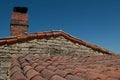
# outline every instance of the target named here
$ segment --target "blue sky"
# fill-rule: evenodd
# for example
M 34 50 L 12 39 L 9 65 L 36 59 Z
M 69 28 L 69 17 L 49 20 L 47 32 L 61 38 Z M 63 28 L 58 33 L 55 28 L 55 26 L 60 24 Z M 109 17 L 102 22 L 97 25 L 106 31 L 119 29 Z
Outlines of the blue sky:
M 120 36 L 119 38 L 120 30 L 120 0 L 0 0 L 0 38 L 6 37 L 10 36 L 10 29 L 11 13 L 13 9 L 14 6 L 25 6 L 29 8 L 28 10 L 29 18 L 29 33 L 32 33 L 44 31 L 58 30 L 62 30 L 78 38 L 97 45 L 112 51 L 120 54 Z

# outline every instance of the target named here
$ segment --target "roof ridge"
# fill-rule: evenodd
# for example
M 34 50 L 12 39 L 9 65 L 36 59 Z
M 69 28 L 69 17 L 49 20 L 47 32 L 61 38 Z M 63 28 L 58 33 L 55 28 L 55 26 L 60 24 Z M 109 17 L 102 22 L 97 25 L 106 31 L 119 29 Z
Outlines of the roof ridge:
M 100 46 L 95 45 L 87 42 L 83 40 L 77 38 L 61 30 L 53 30 L 55 31 L 50 31 L 40 32 L 29 34 L 20 35 L 15 37 L 7 38 L 0 39 L 0 45 L 8 44 L 12 44 L 16 43 L 20 41 L 24 41 L 37 38 L 52 37 L 52 36 L 57 37 L 58 36 L 62 36 L 67 39 L 75 43 L 81 44 L 88 47 L 93 49 L 94 50 L 106 53 L 107 54 L 112 54 L 113 56 L 114 53 L 110 51 L 100 47 Z

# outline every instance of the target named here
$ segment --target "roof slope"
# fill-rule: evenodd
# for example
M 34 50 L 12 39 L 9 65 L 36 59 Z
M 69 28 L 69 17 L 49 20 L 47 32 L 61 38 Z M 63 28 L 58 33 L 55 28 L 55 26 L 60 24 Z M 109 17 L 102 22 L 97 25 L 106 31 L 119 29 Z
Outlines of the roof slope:
M 32 56 L 28 55 L 19 57 L 18 58 L 14 55 L 12 58 L 12 62 L 10 70 L 10 79 L 13 80 L 119 80 L 120 78 L 120 56 L 99 56 L 101 55 L 97 56 L 58 56 L 54 55 L 50 56 L 40 55 L 42 56 L 35 55 L 37 56 Z
M 18 43 L 16 42 L 21 42 L 22 40 L 22 42 L 31 40 L 32 39 L 41 38 L 45 38 L 49 39 L 51 37 L 63 36 L 65 38 L 75 43 L 77 43 L 85 46 L 93 49 L 94 50 L 102 52 L 106 54 L 114 55 L 114 53 L 110 51 L 100 47 L 86 42 L 82 40 L 76 38 L 62 31 L 53 31 L 49 32 L 42 32 L 31 34 L 22 35 L 14 37 L 6 38 L 4 38 L 0 39 L 0 45 L 2 45 L 9 44 L 7 45 Z

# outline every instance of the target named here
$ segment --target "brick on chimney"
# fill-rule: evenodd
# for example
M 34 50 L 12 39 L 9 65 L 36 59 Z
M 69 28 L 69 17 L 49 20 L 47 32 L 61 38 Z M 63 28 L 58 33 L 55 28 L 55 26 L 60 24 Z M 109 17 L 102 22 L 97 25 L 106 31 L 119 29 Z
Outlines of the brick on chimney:
M 16 36 L 26 34 L 28 31 L 28 19 L 27 8 L 25 7 L 14 7 L 12 14 L 12 18 L 10 26 L 11 34 L 11 36 Z

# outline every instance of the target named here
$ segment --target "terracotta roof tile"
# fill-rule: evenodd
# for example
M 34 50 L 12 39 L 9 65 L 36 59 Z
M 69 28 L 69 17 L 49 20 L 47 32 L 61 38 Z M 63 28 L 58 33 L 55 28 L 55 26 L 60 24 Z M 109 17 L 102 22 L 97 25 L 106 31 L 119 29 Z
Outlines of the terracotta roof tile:
M 60 70 L 64 70 L 65 68 L 65 66 L 63 65 L 58 65 L 56 68 Z
M 21 67 L 15 66 L 11 69 L 10 76 L 11 76 L 17 72 L 21 72 L 23 71 L 19 68 Z
M 50 63 L 45 62 L 40 65 L 47 67 L 48 66 L 52 64 Z
M 10 78 L 10 80 L 28 80 L 24 75 L 24 74 L 18 71 L 14 73 Z
M 58 73 L 62 78 L 63 76 L 63 78 L 70 74 L 73 74 L 71 73 L 63 70 L 59 70 L 59 69 L 54 72 Z
M 18 66 L 19 68 L 20 64 L 18 62 L 14 61 L 13 62 L 11 65 L 11 66 L 10 70 L 11 69 L 14 67 Z
M 67 79 L 63 78 L 58 75 L 53 75 L 55 76 L 52 76 L 50 80 L 65 80 Z
M 43 66 L 40 65 L 36 67 L 35 66 L 35 70 L 39 72 L 41 72 L 47 67 Z
M 120 72 L 116 71 L 109 71 L 104 74 L 108 75 L 108 77 L 118 79 L 120 79 Z
M 30 79 L 31 79 L 36 76 L 41 76 L 41 74 L 33 69 L 29 69 L 26 73 L 27 78 Z
M 86 77 L 85 73 L 76 73 L 75 75 L 79 77 L 80 78 L 82 78 L 79 80 L 87 80 Z
M 46 80 L 44 78 L 38 75 L 35 75 L 35 76 L 30 79 L 32 80 Z
M 25 62 L 21 64 L 22 68 L 26 67 L 24 66 L 29 66 L 30 64 L 26 62 Z
M 91 72 L 87 72 L 86 74 L 86 78 L 92 80 L 98 80 L 96 79 L 101 80 L 107 80 L 107 76 L 104 75 L 99 73 Z
M 34 68 L 32 67 L 27 65 L 27 66 L 24 67 L 23 70 L 25 74 L 30 70 Z
M 4 38 L 0 39 L 0 45 L 11 44 L 17 43 L 18 42 L 22 42 L 37 38 L 44 38 L 49 39 L 51 37 L 63 36 L 65 38 L 75 43 L 81 44 L 88 47 L 93 48 L 91 49 L 96 50 L 102 52 L 106 54 L 115 55 L 114 53 L 107 50 L 98 46 L 88 43 L 82 40 L 76 38 L 62 31 L 52 31 L 50 32 L 43 32 L 31 34 L 22 35 L 14 37 L 8 38 Z
M 51 66 L 54 66 L 56 67 L 60 64 L 56 62 L 55 62 L 51 64 L 53 65 Z
M 12 44 L 17 42 L 17 39 L 15 38 L 11 39 L 9 39 L 5 41 L 9 44 Z
M 40 65 L 38 64 L 40 63 L 35 62 L 30 65 L 34 68 Z
M 0 45 L 3 45 L 7 43 L 7 40 L 3 39 L 4 40 L 0 40 Z
M 74 70 L 72 69 L 68 69 L 70 68 L 64 70 L 68 72 L 70 72 L 68 73 L 74 74 Z
M 81 80 L 81 78 L 77 77 L 79 76 L 67 75 L 65 78 L 68 80 Z
M 53 71 L 57 70 L 58 69 L 54 66 L 51 66 L 51 65 L 46 68 Z
M 58 74 L 50 70 L 46 69 L 44 69 L 41 73 L 43 77 L 49 80 L 49 78 L 50 80 L 52 76 L 56 75 Z
M 39 38 L 45 37 L 45 33 L 43 32 L 39 32 L 41 33 L 34 34 Z
M 30 39 L 38 38 L 38 35 L 34 34 L 31 34 L 27 35 L 27 37 L 28 41 Z
M 42 56 L 42 55 L 35 57 L 37 56 L 30 56 L 26 55 L 26 56 L 19 57 L 13 56 L 12 60 L 13 60 L 11 65 L 10 72 L 10 79 L 13 80 L 119 80 L 120 78 L 120 57 L 119 55 L 115 56 L 70 56 L 59 56 L 55 55 L 49 56 Z M 107 65 L 110 64 L 112 65 Z

